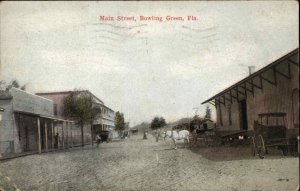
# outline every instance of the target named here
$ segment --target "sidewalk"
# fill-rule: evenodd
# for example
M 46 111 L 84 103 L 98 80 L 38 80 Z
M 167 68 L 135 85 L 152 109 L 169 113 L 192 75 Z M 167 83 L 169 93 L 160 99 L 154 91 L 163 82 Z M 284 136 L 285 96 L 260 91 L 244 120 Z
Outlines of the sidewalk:
M 74 145 L 71 147 L 67 148 L 53 149 L 49 149 L 47 152 L 43 150 L 41 154 L 53 152 L 62 152 L 66 151 L 75 150 L 83 149 L 93 147 L 91 144 L 85 144 L 83 148 L 81 144 L 79 145 Z M 3 161 L 12 159 L 20 157 L 22 157 L 30 155 L 39 154 L 38 151 L 30 151 L 28 152 L 16 153 L 5 155 L 7 156 L 0 156 L 0 161 Z M 94 144 L 94 147 L 96 147 L 96 144 Z

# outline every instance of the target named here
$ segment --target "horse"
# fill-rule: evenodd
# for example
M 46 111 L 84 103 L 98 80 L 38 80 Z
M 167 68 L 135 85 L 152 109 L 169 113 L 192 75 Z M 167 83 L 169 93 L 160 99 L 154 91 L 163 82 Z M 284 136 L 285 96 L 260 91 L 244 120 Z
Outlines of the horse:
M 182 130 L 178 132 L 176 131 L 170 131 L 170 130 L 163 133 L 164 135 L 164 141 L 166 137 L 168 137 L 172 139 L 174 143 L 175 147 L 176 150 L 177 148 L 177 143 L 176 145 L 177 140 L 181 140 L 183 139 L 185 143 L 189 143 L 189 133 L 190 135 L 189 131 L 185 130 Z

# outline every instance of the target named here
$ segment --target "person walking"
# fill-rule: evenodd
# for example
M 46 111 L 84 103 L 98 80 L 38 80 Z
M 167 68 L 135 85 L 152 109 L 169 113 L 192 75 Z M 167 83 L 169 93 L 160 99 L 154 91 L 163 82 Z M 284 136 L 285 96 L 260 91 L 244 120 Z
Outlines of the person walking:
M 143 137 L 143 139 L 147 139 L 147 132 L 145 130 Z
M 101 141 L 101 138 L 99 134 L 97 134 L 96 138 L 97 148 L 98 148 Z

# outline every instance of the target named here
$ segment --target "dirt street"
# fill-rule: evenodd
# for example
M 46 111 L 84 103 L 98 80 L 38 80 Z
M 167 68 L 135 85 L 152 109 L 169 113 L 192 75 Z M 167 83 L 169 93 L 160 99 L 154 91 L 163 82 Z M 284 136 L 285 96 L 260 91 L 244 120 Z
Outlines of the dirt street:
M 147 140 L 142 140 L 142 135 L 136 135 L 124 141 L 100 144 L 99 148 L 85 147 L 84 149 L 78 148 L 69 150 L 38 155 L 33 155 L 0 162 L 0 187 L 4 190 L 26 190 L 31 191 L 52 190 L 56 191 L 68 190 L 77 191 L 105 190 L 109 191 L 130 190 L 181 190 L 185 191 L 190 190 L 195 190 L 204 191 L 209 190 L 216 191 L 220 190 L 253 191 L 263 190 L 264 191 L 279 191 L 288 190 L 295 191 L 298 185 L 299 171 L 299 165 L 298 158 L 286 157 L 281 157 L 269 159 L 249 159 L 245 160 L 217 161 L 209 160 L 194 152 L 186 148 L 171 149 L 169 145 L 163 141 L 157 142 L 150 134 Z

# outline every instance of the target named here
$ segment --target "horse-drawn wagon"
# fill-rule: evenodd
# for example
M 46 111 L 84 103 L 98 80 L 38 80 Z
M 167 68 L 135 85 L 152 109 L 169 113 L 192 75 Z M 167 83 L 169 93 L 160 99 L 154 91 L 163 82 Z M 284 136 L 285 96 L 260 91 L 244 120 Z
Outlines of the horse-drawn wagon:
M 190 147 L 196 146 L 200 142 L 205 146 L 216 146 L 223 145 L 227 143 L 233 143 L 237 141 L 237 140 L 242 144 L 247 144 L 247 138 L 251 132 L 247 130 L 239 130 L 223 131 L 219 131 L 214 128 L 215 129 L 211 129 L 197 130 L 190 134 Z
M 215 123 L 209 119 L 195 119 L 192 124 L 191 122 L 190 131 L 191 131 L 190 138 L 190 147 L 196 146 L 200 143 L 202 143 L 202 145 L 209 146 L 213 146 L 222 145 L 226 143 L 227 142 L 232 142 L 241 138 L 247 138 L 249 133 L 249 131 L 245 130 L 229 130 L 221 131 L 216 129 Z M 246 142 L 247 139 L 242 139 Z
M 279 112 L 273 113 L 263 113 L 258 115 L 260 121 L 254 121 L 254 135 L 251 139 L 250 146 L 251 150 L 251 154 L 254 156 L 258 155 L 260 158 L 264 158 L 265 154 L 268 154 L 268 152 L 271 147 L 276 148 L 282 150 L 283 155 L 287 155 L 289 153 L 293 155 L 299 155 L 297 150 L 298 144 L 297 136 L 299 133 L 299 129 L 297 128 L 290 130 L 287 129 L 286 120 L 286 113 Z
M 110 133 L 111 132 L 107 130 L 104 130 L 100 131 L 100 134 L 101 142 L 107 142 L 107 143 L 111 141 Z
M 203 143 L 207 146 L 211 144 L 214 144 L 218 142 L 219 141 L 219 137 L 214 129 L 213 129 L 200 128 L 196 129 L 191 133 L 189 138 L 190 142 L 190 147 L 192 147 L 197 146 L 199 142 L 202 143 Z

